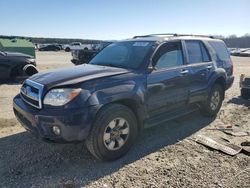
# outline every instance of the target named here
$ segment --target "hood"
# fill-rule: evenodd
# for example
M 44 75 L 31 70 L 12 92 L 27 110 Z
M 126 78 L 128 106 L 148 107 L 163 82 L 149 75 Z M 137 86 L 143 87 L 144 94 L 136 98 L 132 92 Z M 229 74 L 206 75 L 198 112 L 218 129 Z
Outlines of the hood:
M 111 76 L 122 74 L 130 72 L 130 71 L 126 69 L 103 66 L 102 66 L 87 64 L 83 64 L 85 65 L 74 66 L 76 67 L 60 69 L 56 71 L 44 73 L 39 73 L 29 78 L 31 80 L 44 85 L 48 88 L 54 87 L 62 85 L 67 85 L 74 84 L 97 78 Z
M 15 57 L 19 57 L 32 58 L 32 57 L 28 55 L 23 53 L 13 52 L 5 52 L 6 54 L 6 56 Z

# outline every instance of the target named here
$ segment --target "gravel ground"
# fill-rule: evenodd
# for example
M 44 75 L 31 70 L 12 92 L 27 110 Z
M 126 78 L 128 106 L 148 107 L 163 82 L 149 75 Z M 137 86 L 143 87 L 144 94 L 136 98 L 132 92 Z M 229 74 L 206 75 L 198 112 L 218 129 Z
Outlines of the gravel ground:
M 197 112 L 177 120 L 171 121 L 150 129 L 144 130 L 139 137 L 135 145 L 126 156 L 114 162 L 101 162 L 94 159 L 85 148 L 82 143 L 76 144 L 49 144 L 36 139 L 22 128 L 16 121 L 11 109 L 12 98 L 20 90 L 20 85 L 16 84 L 4 84 L 0 85 L 0 149 L 1 153 L 0 158 L 0 187 L 116 187 L 250 187 L 250 157 L 241 153 L 233 157 L 229 156 L 218 151 L 212 150 L 199 144 L 194 141 L 195 136 L 199 134 L 220 136 L 229 140 L 233 143 L 238 144 L 246 140 L 250 141 L 250 137 L 235 137 L 227 135 L 224 132 L 209 130 L 209 128 L 215 128 L 221 125 L 232 125 L 236 124 L 246 130 L 250 131 L 250 111 L 248 108 L 250 101 L 243 100 L 239 96 L 239 76 L 242 72 L 250 75 L 250 58 L 233 57 L 236 79 L 232 88 L 228 90 L 221 110 L 216 118 L 207 118 L 203 117 Z M 62 53 L 44 52 L 42 53 L 37 53 L 37 61 L 39 69 L 43 71 L 60 67 L 74 66 L 69 62 L 70 58 L 70 53 Z

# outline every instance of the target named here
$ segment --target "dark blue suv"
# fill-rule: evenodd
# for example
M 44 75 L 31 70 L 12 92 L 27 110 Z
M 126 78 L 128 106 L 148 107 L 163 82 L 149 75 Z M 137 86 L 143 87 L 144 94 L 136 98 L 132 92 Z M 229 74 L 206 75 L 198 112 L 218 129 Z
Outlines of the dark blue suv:
M 65 69 L 34 75 L 25 81 L 19 94 L 14 98 L 13 106 L 16 117 L 27 130 L 42 139 L 57 142 L 64 142 L 85 141 L 88 149 L 96 158 L 103 160 L 114 160 L 125 154 L 133 144 L 140 130 L 189 113 L 199 108 L 203 114 L 209 116 L 216 116 L 221 106 L 225 92 L 233 84 L 233 65 L 226 47 L 223 41 L 211 37 L 170 34 L 158 34 L 154 35 L 138 36 L 131 39 L 114 43 L 105 48 L 100 52 L 87 64 Z

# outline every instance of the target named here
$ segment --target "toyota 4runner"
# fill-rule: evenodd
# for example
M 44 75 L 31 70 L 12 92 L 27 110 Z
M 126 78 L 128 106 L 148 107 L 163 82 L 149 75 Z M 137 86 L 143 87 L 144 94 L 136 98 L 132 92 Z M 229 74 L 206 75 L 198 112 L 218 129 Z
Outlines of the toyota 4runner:
M 124 155 L 130 148 L 137 137 L 139 131 L 144 128 L 151 127 L 171 119 L 176 118 L 194 111 L 200 109 L 202 113 L 208 116 L 215 116 L 220 109 L 226 90 L 233 84 L 233 65 L 228 51 L 223 41 L 210 37 L 194 35 L 162 34 L 155 34 L 143 36 L 137 36 L 132 39 L 116 42 L 108 46 L 100 52 L 87 64 L 51 72 L 36 74 L 25 81 L 21 87 L 21 91 L 13 100 L 14 113 L 22 125 L 29 131 L 40 138 L 55 142 L 64 142 L 85 141 L 88 149 L 95 157 L 101 160 L 114 160 Z

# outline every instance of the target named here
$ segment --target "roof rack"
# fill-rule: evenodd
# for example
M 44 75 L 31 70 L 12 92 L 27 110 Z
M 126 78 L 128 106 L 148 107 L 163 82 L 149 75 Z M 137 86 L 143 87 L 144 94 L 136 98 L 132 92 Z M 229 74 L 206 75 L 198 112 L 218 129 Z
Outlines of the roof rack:
M 135 36 L 132 38 L 139 38 L 150 37 L 163 36 L 177 36 L 177 34 L 175 33 L 163 33 L 161 34 L 153 34 L 145 35 Z
M 160 37 L 167 36 L 165 37 L 170 36 L 175 36 L 173 37 L 180 36 L 188 36 L 203 37 L 214 38 L 213 36 L 209 35 L 200 35 L 186 34 L 169 33 L 163 33 L 159 34 L 151 34 L 147 35 L 135 36 L 132 38 L 137 38 L 152 37 L 156 37 L 158 36 Z
M 214 36 L 210 35 L 200 35 L 186 34 L 179 34 L 176 36 L 192 36 L 201 37 L 214 38 Z

